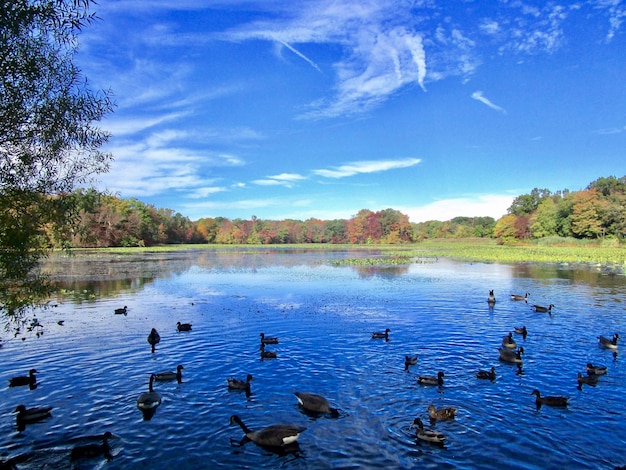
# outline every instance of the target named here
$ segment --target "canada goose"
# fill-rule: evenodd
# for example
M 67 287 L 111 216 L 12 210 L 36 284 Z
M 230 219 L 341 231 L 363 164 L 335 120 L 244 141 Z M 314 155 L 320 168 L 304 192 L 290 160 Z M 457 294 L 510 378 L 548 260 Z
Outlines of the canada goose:
M 160 342 L 160 336 L 155 328 L 152 328 L 150 333 L 147 338 L 148 343 L 150 344 L 152 348 L 152 352 L 156 351 L 155 350 L 155 346 Z
M 454 419 L 458 409 L 453 407 L 448 407 L 437 409 L 434 405 L 430 404 L 427 409 L 429 414 L 430 421 L 439 420 L 443 420 Z
M 335 417 L 339 417 L 339 411 L 335 408 L 331 407 L 327 399 L 320 395 L 311 393 L 301 392 L 295 392 L 295 396 L 297 397 L 299 403 L 305 411 L 316 413 L 330 413 L 331 416 Z
M 608 349 L 616 350 L 617 348 L 617 342 L 619 338 L 619 334 L 615 333 L 612 338 L 613 339 L 602 336 L 598 336 L 599 343 L 601 347 Z
M 261 348 L 260 355 L 262 359 L 265 358 L 276 358 L 277 356 L 276 352 L 272 351 L 266 351 L 265 349 L 265 345 L 263 344 L 261 344 Z
M 511 300 L 518 301 L 522 300 L 527 301 L 527 297 L 531 294 L 527 292 L 524 296 L 515 294 L 511 294 Z
M 536 396 L 536 403 L 537 407 L 544 405 L 562 407 L 567 406 L 568 404 L 569 397 L 561 396 L 546 396 L 542 397 L 539 390 L 535 389 L 531 394 Z
M 499 348 L 499 352 L 500 360 L 505 362 L 521 364 L 522 360 L 521 356 L 524 352 L 524 347 L 519 347 L 517 351 Z
M 118 437 L 107 431 L 102 436 L 102 444 L 89 444 L 77 446 L 72 449 L 70 459 L 75 460 L 81 458 L 88 458 L 100 456 L 104 456 L 107 460 L 111 460 L 110 447 L 109 440 Z
M 230 424 L 237 423 L 245 433 L 246 438 L 258 445 L 264 447 L 281 447 L 295 442 L 306 428 L 295 425 L 281 424 L 271 425 L 256 431 L 251 431 L 237 415 L 232 415 L 230 419 Z
M 261 343 L 262 345 L 267 344 L 278 344 L 279 342 L 278 338 L 276 337 L 267 337 L 263 334 L 265 333 L 260 333 Z
M 531 307 L 535 312 L 546 313 L 551 313 L 552 308 L 555 307 L 553 304 L 551 304 L 547 307 L 539 305 L 532 305 Z
M 151 374 L 149 381 L 149 388 L 148 392 L 145 392 L 140 395 L 137 400 L 137 406 L 141 411 L 148 410 L 153 410 L 157 408 L 161 403 L 161 395 L 153 390 L 153 382 L 155 378 L 155 374 Z
M 524 340 L 525 339 L 526 339 L 528 332 L 526 326 L 521 326 L 523 327 L 515 327 L 514 330 L 516 334 L 521 334 Z
M 446 437 L 441 433 L 437 432 L 433 430 L 424 429 L 424 426 L 420 418 L 415 418 L 415 419 L 410 427 L 417 426 L 416 437 L 421 440 L 427 442 L 440 445 L 444 444 Z
M 583 376 L 582 373 L 578 372 L 577 380 L 579 387 L 579 389 L 582 389 L 582 385 L 585 384 L 594 386 L 598 383 L 599 379 L 597 375 L 591 374 L 592 375 Z
M 52 407 L 39 407 L 27 408 L 23 405 L 18 405 L 14 411 L 14 413 L 17 413 L 16 418 L 16 422 L 17 426 L 20 431 L 24 429 L 26 425 L 38 422 L 43 420 L 51 416 Z
M 126 315 L 127 313 L 127 306 L 122 307 L 124 308 L 116 308 L 114 311 L 115 314 L 121 314 Z
M 250 383 L 253 378 L 252 374 L 248 374 L 245 381 L 239 379 L 233 378 L 228 378 L 227 380 L 228 388 L 235 390 L 243 390 L 250 391 Z
M 372 333 L 372 339 L 384 339 L 388 340 L 390 329 L 386 327 L 385 332 L 376 332 Z
M 9 379 L 9 387 L 12 387 L 28 385 L 32 387 L 36 384 L 36 376 L 37 370 L 33 368 L 29 370 L 29 376 L 19 376 Z
M 154 380 L 159 381 L 168 381 L 177 380 L 178 383 L 182 383 L 182 371 L 185 367 L 182 365 L 178 365 L 176 372 L 170 371 L 155 373 L 154 376 Z
M 188 323 L 185 323 L 177 322 L 177 331 L 180 332 L 187 331 L 191 331 L 192 329 L 192 324 Z
M 502 342 L 502 346 L 503 346 L 508 349 L 514 349 L 518 346 L 517 345 L 516 341 L 513 339 L 513 335 L 510 331 L 508 335 L 503 337 Z
M 417 364 L 418 358 L 417 356 L 410 356 L 406 355 L 405 358 L 404 363 L 405 371 L 408 371 L 409 367 Z
M 440 371 L 439 371 L 436 377 L 434 376 L 419 376 L 417 380 L 417 383 L 423 385 L 437 385 L 442 386 L 443 382 L 444 372 Z
M 490 305 L 492 305 L 496 303 L 496 300 L 493 289 L 492 291 L 491 289 L 489 292 L 489 295 L 487 301 Z
M 496 378 L 495 367 L 492 366 L 490 371 L 484 370 L 479 370 L 475 376 L 479 379 L 484 379 L 494 381 Z
M 586 364 L 586 368 L 588 375 L 603 375 L 607 373 L 607 366 L 599 365 L 594 365 L 591 363 Z

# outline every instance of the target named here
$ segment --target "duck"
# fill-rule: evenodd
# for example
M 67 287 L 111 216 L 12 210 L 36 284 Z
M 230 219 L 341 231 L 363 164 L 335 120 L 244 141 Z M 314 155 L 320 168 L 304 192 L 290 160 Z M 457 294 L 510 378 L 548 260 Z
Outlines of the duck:
M 583 376 L 581 372 L 578 372 L 577 380 L 579 387 L 579 389 L 581 389 L 583 384 L 591 385 L 595 385 L 597 384 L 599 380 L 598 376 L 593 374 L 585 376 Z
M 28 385 L 32 387 L 36 384 L 36 376 L 37 370 L 33 368 L 29 370 L 28 376 L 17 376 L 9 379 L 9 387 L 23 386 Z
M 187 331 L 191 331 L 192 329 L 192 324 L 188 323 L 185 323 L 177 322 L 177 331 L 180 332 Z
M 118 437 L 107 431 L 101 436 L 102 442 L 101 444 L 89 444 L 77 446 L 72 448 L 70 456 L 71 460 L 75 460 L 81 458 L 87 458 L 103 456 L 109 460 L 112 458 L 110 451 L 111 448 L 108 440 Z
M 417 426 L 416 437 L 421 440 L 427 442 L 440 445 L 444 444 L 446 438 L 444 434 L 437 432 L 433 430 L 425 429 L 423 423 L 420 418 L 415 418 L 415 419 L 410 427 Z
M 526 339 L 528 332 L 526 326 L 523 326 L 519 327 L 515 327 L 514 330 L 516 334 L 518 334 L 522 335 L 523 339 Z
M 417 379 L 417 383 L 423 385 L 437 385 L 442 386 L 444 381 L 443 382 L 443 377 L 445 376 L 444 372 L 440 371 L 439 371 L 436 377 L 434 376 L 419 376 Z
M 520 301 L 522 300 L 527 301 L 528 297 L 531 294 L 527 292 L 526 292 L 524 296 L 516 294 L 511 294 L 510 299 L 516 301 Z
M 261 358 L 276 358 L 277 356 L 276 352 L 272 351 L 267 351 L 265 350 L 265 346 L 262 342 L 261 347 L 261 349 L 260 354 Z
M 410 356 L 406 355 L 405 358 L 404 363 L 405 371 L 408 371 L 409 367 L 417 364 L 418 358 L 417 356 Z
M 431 421 L 439 420 L 443 420 L 454 419 L 458 409 L 453 407 L 447 407 L 436 409 L 434 405 L 430 404 L 427 409 Z
M 552 308 L 555 307 L 553 304 L 551 304 L 547 307 L 539 305 L 532 305 L 531 307 L 535 312 L 546 313 L 551 313 Z
M 238 415 L 232 415 L 230 419 L 230 424 L 237 423 L 245 433 L 245 437 L 256 444 L 262 447 L 268 447 L 272 448 L 285 446 L 296 442 L 302 432 L 306 431 L 306 427 L 288 424 L 277 424 L 266 427 L 256 431 L 250 430 L 244 423 Z
M 261 343 L 261 345 L 270 344 L 277 344 L 279 343 L 279 339 L 276 337 L 267 337 L 263 334 L 265 333 L 260 333 Z
M 388 327 L 387 329 L 386 327 L 385 332 L 376 332 L 372 333 L 372 339 L 384 339 L 388 340 L 389 332 L 391 331 Z
M 154 352 L 156 344 L 160 343 L 160 336 L 155 328 L 152 328 L 150 333 L 147 338 L 148 343 L 150 344 L 152 348 L 152 352 Z
M 492 305 L 496 303 L 496 300 L 493 289 L 492 291 L 491 289 L 489 292 L 489 295 L 487 301 L 490 305 Z
M 538 407 L 545 404 L 545 405 L 559 407 L 564 407 L 568 405 L 569 397 L 563 396 L 544 396 L 542 397 L 538 389 L 536 389 L 530 394 L 536 396 L 536 403 Z
M 238 390 L 245 390 L 249 392 L 251 385 L 251 381 L 253 380 L 253 376 L 250 374 L 248 374 L 245 381 L 240 379 L 232 378 L 227 378 L 227 384 L 229 389 Z
M 600 346 L 606 349 L 610 349 L 615 350 L 617 349 L 617 342 L 619 338 L 619 334 L 615 333 L 612 338 L 608 338 L 603 336 L 598 336 L 598 338 Z
M 484 379 L 494 381 L 496 378 L 495 368 L 493 365 L 490 370 L 491 371 L 484 370 L 480 370 L 476 373 L 476 377 L 479 379 Z
M 160 405 L 162 400 L 160 394 L 153 390 L 153 383 L 155 379 L 155 374 L 151 374 L 149 381 L 149 388 L 148 392 L 145 392 L 140 395 L 137 400 L 137 406 L 140 410 L 145 411 L 154 410 Z
M 520 364 L 522 363 L 522 359 L 521 355 L 525 352 L 523 347 L 519 347 L 516 351 L 505 349 L 499 348 L 499 352 L 500 360 L 506 362 Z
M 586 364 L 586 368 L 588 375 L 603 375 L 607 373 L 607 366 L 601 365 L 595 365 L 591 363 Z
M 176 372 L 170 371 L 161 372 L 153 374 L 154 376 L 154 380 L 159 381 L 168 381 L 177 380 L 178 383 L 182 383 L 182 371 L 184 368 L 184 366 L 180 364 L 177 367 Z
M 508 349 L 514 349 L 518 346 L 517 345 L 516 341 L 513 339 L 513 335 L 510 331 L 508 335 L 503 337 L 502 342 L 502 346 L 503 346 Z
M 16 418 L 18 425 L 22 425 L 29 424 L 41 421 L 51 416 L 52 407 L 37 407 L 27 408 L 22 403 L 15 408 L 14 413 L 17 413 Z
M 328 413 L 334 417 L 339 417 L 339 411 L 335 408 L 331 407 L 327 399 L 320 395 L 312 393 L 302 392 L 294 392 L 295 395 L 299 403 L 305 411 L 316 413 Z
M 124 308 L 117 308 L 114 310 L 114 314 L 121 314 L 126 315 L 127 313 L 127 306 L 122 307 Z

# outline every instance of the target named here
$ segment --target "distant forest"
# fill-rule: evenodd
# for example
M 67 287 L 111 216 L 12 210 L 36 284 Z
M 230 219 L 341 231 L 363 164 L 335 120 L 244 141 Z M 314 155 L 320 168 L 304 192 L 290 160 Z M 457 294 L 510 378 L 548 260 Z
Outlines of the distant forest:
M 499 243 L 507 244 L 549 237 L 572 237 L 578 239 L 611 239 L 621 243 L 626 235 L 626 176 L 618 178 L 612 176 L 597 179 L 580 191 L 561 190 L 554 193 L 546 189 L 533 189 L 530 193 L 516 197 L 505 215 L 496 221 L 493 217 L 456 217 L 447 221 L 409 222 L 408 216 L 391 208 L 375 212 L 364 208 L 350 219 L 264 220 L 253 216 L 249 219 L 205 218 L 194 221 L 172 210 L 157 208 L 133 198 L 124 199 L 92 190 L 78 190 L 67 196 L 77 209 L 72 226 L 63 230 L 51 229 L 56 244 L 65 247 L 125 247 L 188 243 L 195 244 L 285 244 L 306 243 L 395 244 L 416 242 L 436 238 L 496 238 Z

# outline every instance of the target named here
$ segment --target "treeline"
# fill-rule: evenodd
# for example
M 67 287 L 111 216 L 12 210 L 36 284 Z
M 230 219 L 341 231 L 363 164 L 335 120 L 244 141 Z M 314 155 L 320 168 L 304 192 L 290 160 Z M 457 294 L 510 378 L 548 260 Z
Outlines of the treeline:
M 68 196 L 76 210 L 72 226 L 62 231 L 54 230 L 54 238 L 57 245 L 75 247 L 149 246 L 164 244 L 198 243 L 223 244 L 284 244 L 307 243 L 393 244 L 417 242 L 425 239 L 442 238 L 496 238 L 501 244 L 546 237 L 603 238 L 623 239 L 626 234 L 626 178 L 607 177 L 594 181 L 585 190 L 574 192 L 565 190 L 552 193 L 546 189 L 533 189 L 531 193 L 516 197 L 507 214 L 497 221 L 491 217 L 457 217 L 448 221 L 409 222 L 408 216 L 391 208 L 375 212 L 364 208 L 350 219 L 264 220 L 253 216 L 249 219 L 205 218 L 194 221 L 173 210 L 157 208 L 136 199 L 124 199 L 92 190 L 78 190 Z

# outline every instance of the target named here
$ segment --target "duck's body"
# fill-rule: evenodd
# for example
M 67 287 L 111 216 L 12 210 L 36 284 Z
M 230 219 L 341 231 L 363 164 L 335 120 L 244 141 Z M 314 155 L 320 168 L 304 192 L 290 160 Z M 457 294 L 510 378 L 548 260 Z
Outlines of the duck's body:
M 267 337 L 263 334 L 265 333 L 260 333 L 261 343 L 261 345 L 270 344 L 277 344 L 279 343 L 279 339 L 276 337 Z
M 177 322 L 177 331 L 180 332 L 187 331 L 191 331 L 192 329 L 192 324 L 188 323 L 185 323 Z
M 411 426 L 418 426 L 418 430 L 416 432 L 416 437 L 423 441 L 440 445 L 443 445 L 446 439 L 444 434 L 431 430 L 425 429 L 423 424 L 420 418 L 415 418 Z
M 152 346 L 152 350 L 154 351 L 155 347 L 160 341 L 160 336 L 156 329 L 152 328 L 150 333 L 147 338 L 148 343 Z
M 530 294 L 527 291 L 524 296 L 516 294 L 511 294 L 511 300 L 518 301 L 522 301 L 520 300 L 527 301 L 527 299 Z
M 445 420 L 454 419 L 458 409 L 453 407 L 446 407 L 438 409 L 432 404 L 428 406 L 428 411 L 430 420 L 434 421 L 435 420 Z
M 582 373 L 578 372 L 577 380 L 579 387 L 579 388 L 584 384 L 591 385 L 595 385 L 597 384 L 599 380 L 598 375 L 590 374 L 592 375 L 583 376 Z
M 521 355 L 525 352 L 524 351 L 523 347 L 519 347 L 516 351 L 500 348 L 499 351 L 500 360 L 511 363 L 520 364 L 522 363 L 522 359 Z
M 108 460 L 112 457 L 110 453 L 111 448 L 109 442 L 109 440 L 116 437 L 111 432 L 107 431 L 102 436 L 102 443 L 98 444 L 87 444 L 74 447 L 71 452 L 71 460 L 75 460 L 81 458 L 89 458 L 103 456 Z
M 149 388 L 148 392 L 145 392 L 140 395 L 137 400 L 137 406 L 140 410 L 144 411 L 149 410 L 154 410 L 160 405 L 162 400 L 160 394 L 153 390 L 153 382 L 155 378 L 155 374 L 151 374 L 149 381 Z
M 490 370 L 491 371 L 483 370 L 479 370 L 476 375 L 477 379 L 489 380 L 494 381 L 496 378 L 495 367 L 492 366 Z
M 416 356 L 410 356 L 406 355 L 405 357 L 404 364 L 405 370 L 408 371 L 409 367 L 413 365 L 416 365 L 418 361 L 418 357 Z
M 29 369 L 29 376 L 19 376 L 9 379 L 9 387 L 23 386 L 28 385 L 32 387 L 36 384 L 36 377 L 37 369 Z
M 493 305 L 496 303 L 496 299 L 493 290 L 491 290 L 490 289 L 488 298 L 487 300 L 488 304 Z
M 435 385 L 442 386 L 444 382 L 443 377 L 445 376 L 444 372 L 440 371 L 439 371 L 437 375 L 438 376 L 419 376 L 417 380 L 417 383 L 421 385 Z
M 265 346 L 262 342 L 261 347 L 261 349 L 260 354 L 261 358 L 275 358 L 277 357 L 277 353 L 273 351 L 267 351 L 265 350 Z
M 515 327 L 514 330 L 516 334 L 518 334 L 522 335 L 523 339 L 526 339 L 528 332 L 526 326 L 523 326 L 519 327 Z
M 617 342 L 619 338 L 619 334 L 615 333 L 612 338 L 608 338 L 603 336 L 599 336 L 598 338 L 600 346 L 606 349 L 617 350 Z
M 18 425 L 22 425 L 29 424 L 41 421 L 51 416 L 52 407 L 37 407 L 27 408 L 23 405 L 18 405 L 14 411 L 14 413 L 17 413 L 16 418 Z
M 154 374 L 154 380 L 159 381 L 171 381 L 175 380 L 179 383 L 182 383 L 182 371 L 185 367 L 182 365 L 178 365 L 176 372 L 170 371 L 160 372 Z
M 228 378 L 227 380 L 228 388 L 235 390 L 243 390 L 250 391 L 251 384 L 251 380 L 253 380 L 253 376 L 250 374 L 248 374 L 246 380 L 242 380 L 234 378 Z
M 385 331 L 386 332 L 376 332 L 372 333 L 372 339 L 388 339 L 389 334 L 390 330 L 388 327 Z
M 306 428 L 301 426 L 286 424 L 278 424 L 269 426 L 256 431 L 250 430 L 237 415 L 232 415 L 230 419 L 230 424 L 237 423 L 245 433 L 246 438 L 260 446 L 273 448 L 285 446 L 296 442 L 300 435 Z
M 535 312 L 546 313 L 551 313 L 552 308 L 555 307 L 553 304 L 551 304 L 547 307 L 539 305 L 532 305 L 531 307 Z
M 559 407 L 564 407 L 568 405 L 569 397 L 563 396 L 541 396 L 539 390 L 535 389 L 531 394 L 536 396 L 536 404 L 539 408 L 541 405 L 545 405 Z
M 607 373 L 607 366 L 599 365 L 595 365 L 589 362 L 586 366 L 586 370 L 589 376 L 590 375 L 603 375 Z
M 127 306 L 122 307 L 124 308 L 116 308 L 114 311 L 114 313 L 119 315 L 120 314 L 126 315 L 127 313 Z
M 339 411 L 335 408 L 331 407 L 327 399 L 320 395 L 306 392 L 295 392 L 295 395 L 303 409 L 309 412 L 316 413 L 328 413 L 335 417 L 339 416 Z
M 515 349 L 517 348 L 517 344 L 513 337 L 513 334 L 510 332 L 507 336 L 503 337 L 502 342 L 502 346 L 508 349 Z

